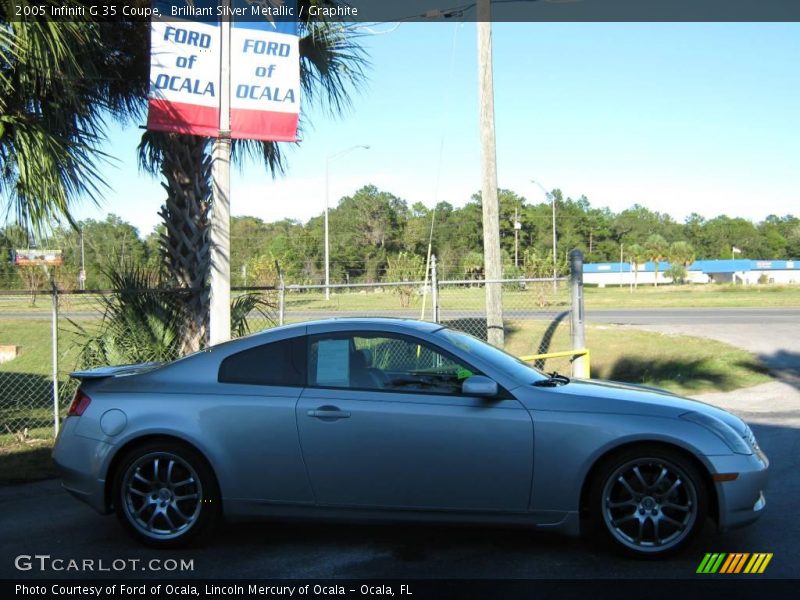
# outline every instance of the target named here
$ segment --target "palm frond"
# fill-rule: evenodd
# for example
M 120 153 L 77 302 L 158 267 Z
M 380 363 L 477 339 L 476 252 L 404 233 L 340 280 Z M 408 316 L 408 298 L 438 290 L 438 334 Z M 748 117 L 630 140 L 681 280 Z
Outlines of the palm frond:
M 361 90 L 366 81 L 365 71 L 369 66 L 369 62 L 363 49 L 357 40 L 359 36 L 352 28 L 340 23 L 321 20 L 301 23 L 299 45 L 301 85 L 304 98 L 323 107 L 332 115 L 340 115 L 352 106 L 352 92 Z
M 277 324 L 275 317 L 276 306 L 274 302 L 270 302 L 266 296 L 255 293 L 246 293 L 233 298 L 231 302 L 231 332 L 233 337 L 241 337 L 250 333 L 249 319 L 255 314 L 272 326 Z
M 158 175 L 162 164 L 164 160 L 164 150 L 166 141 L 164 137 L 165 133 L 158 131 L 147 130 L 143 134 L 137 149 L 138 162 L 139 170 L 153 176 Z
M 70 212 L 73 204 L 83 198 L 97 202 L 104 185 L 97 166 L 109 157 L 100 152 L 100 145 L 105 138 L 104 120 L 101 112 L 106 103 L 98 89 L 94 63 L 87 59 L 87 53 L 99 51 L 100 38 L 95 28 L 86 23 L 52 22 L 42 19 L 27 19 L 23 21 L 8 21 L 2 28 L 2 49 L 3 77 L 0 82 L 0 189 L 8 214 L 30 229 L 39 230 L 47 227 L 52 220 L 65 216 L 71 222 Z
M 267 170 L 274 177 L 278 175 L 282 175 L 285 171 L 285 166 L 284 155 L 281 149 L 281 145 L 275 142 L 254 140 L 238 139 L 232 140 L 232 161 L 243 168 L 246 158 L 264 165 Z

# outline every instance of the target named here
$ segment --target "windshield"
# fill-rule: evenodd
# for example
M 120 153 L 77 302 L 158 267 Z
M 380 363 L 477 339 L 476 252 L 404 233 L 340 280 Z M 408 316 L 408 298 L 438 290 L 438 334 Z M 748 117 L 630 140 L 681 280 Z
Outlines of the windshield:
M 514 356 L 468 334 L 450 329 L 445 327 L 437 331 L 436 335 L 442 336 L 449 342 L 470 355 L 486 361 L 504 373 L 524 383 L 531 383 L 548 379 L 548 376 L 538 369 Z

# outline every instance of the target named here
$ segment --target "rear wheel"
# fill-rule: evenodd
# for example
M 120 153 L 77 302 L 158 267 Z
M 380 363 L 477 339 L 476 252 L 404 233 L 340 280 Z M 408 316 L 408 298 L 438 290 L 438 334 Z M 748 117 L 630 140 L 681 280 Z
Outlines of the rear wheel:
M 598 534 L 626 553 L 642 557 L 658 557 L 673 553 L 690 541 L 703 525 L 707 509 L 707 494 L 703 478 L 694 464 L 679 453 L 666 448 L 654 447 L 639 447 L 620 453 L 604 463 L 598 471 L 590 498 L 593 527 Z
M 175 547 L 189 542 L 208 529 L 216 522 L 220 512 L 219 492 L 213 473 L 201 456 L 189 447 L 171 441 L 153 441 L 133 449 L 121 460 L 114 483 L 116 512 L 124 527 L 137 539 L 151 546 L 164 547 Z

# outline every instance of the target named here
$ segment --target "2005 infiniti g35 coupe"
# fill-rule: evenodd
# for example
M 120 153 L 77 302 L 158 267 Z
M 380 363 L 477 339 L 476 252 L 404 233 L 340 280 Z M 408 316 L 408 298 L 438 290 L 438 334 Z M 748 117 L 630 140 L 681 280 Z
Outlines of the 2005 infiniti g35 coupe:
M 66 489 L 104 514 L 114 510 L 125 528 L 143 542 L 160 547 L 183 544 L 209 528 L 219 517 L 290 516 L 403 519 L 518 524 L 575 534 L 589 529 L 630 554 L 664 555 L 684 545 L 710 515 L 723 530 L 753 522 L 762 514 L 768 462 L 747 424 L 725 411 L 663 391 L 631 385 L 550 376 L 473 337 L 433 323 L 388 319 L 341 319 L 284 326 L 215 346 L 171 363 L 104 368 L 72 374 L 81 380 L 53 453 Z

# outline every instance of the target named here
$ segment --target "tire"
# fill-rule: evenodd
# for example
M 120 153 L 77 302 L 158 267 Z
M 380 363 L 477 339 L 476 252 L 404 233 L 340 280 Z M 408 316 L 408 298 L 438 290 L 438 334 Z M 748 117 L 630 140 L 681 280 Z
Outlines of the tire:
M 124 528 L 137 540 L 152 547 L 173 548 L 187 544 L 202 534 L 210 531 L 216 523 L 221 512 L 220 496 L 216 478 L 205 460 L 198 452 L 183 444 L 172 441 L 151 441 L 128 451 L 122 459 L 116 472 L 113 487 L 116 513 Z
M 589 499 L 591 526 L 595 535 L 625 554 L 641 558 L 658 558 L 675 553 L 689 542 L 703 526 L 707 512 L 708 496 L 705 481 L 697 467 L 679 452 L 659 446 L 639 446 L 619 453 L 604 462 L 596 472 Z

